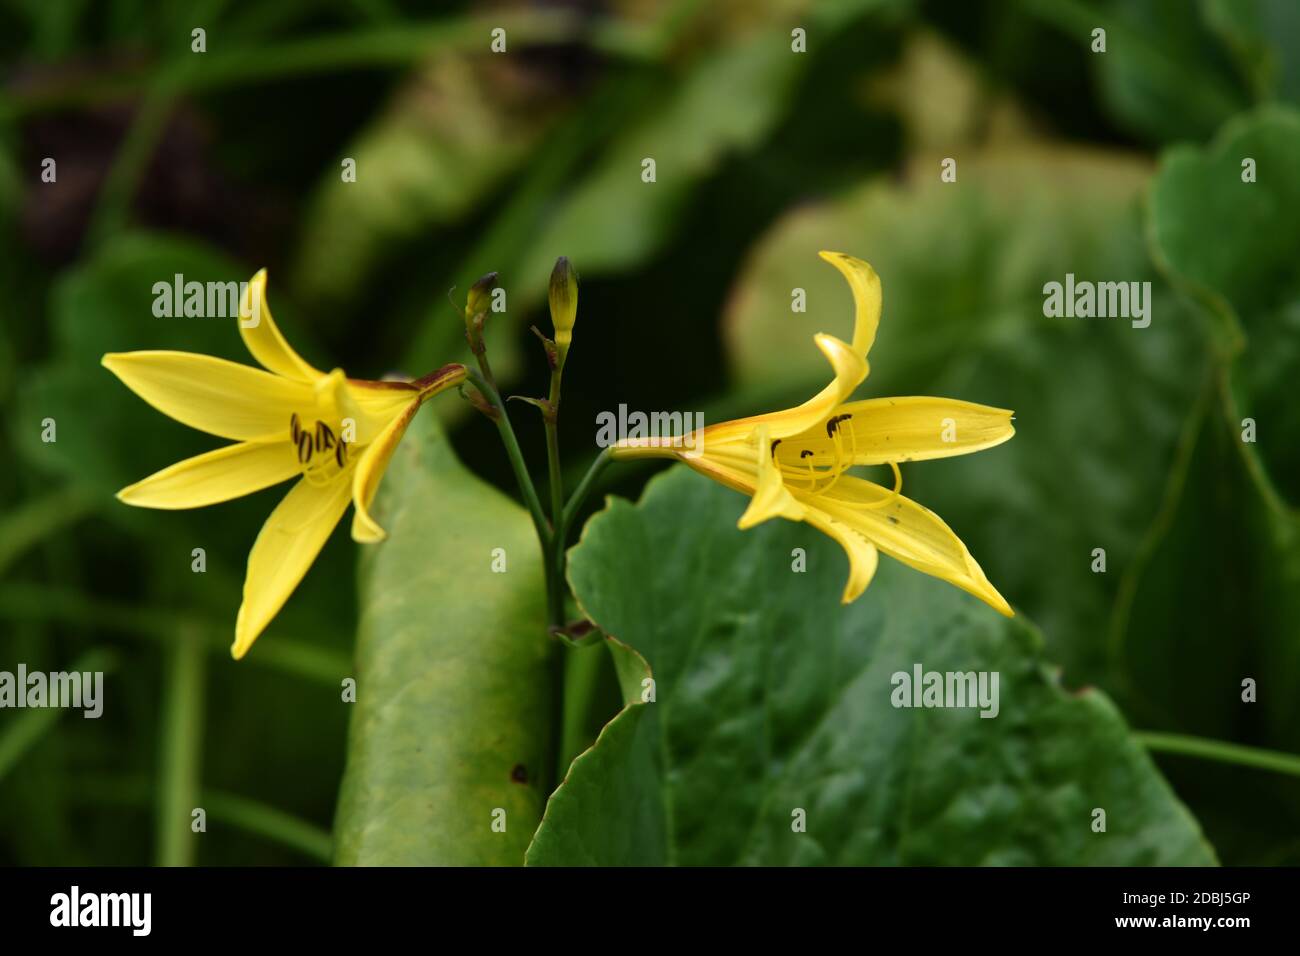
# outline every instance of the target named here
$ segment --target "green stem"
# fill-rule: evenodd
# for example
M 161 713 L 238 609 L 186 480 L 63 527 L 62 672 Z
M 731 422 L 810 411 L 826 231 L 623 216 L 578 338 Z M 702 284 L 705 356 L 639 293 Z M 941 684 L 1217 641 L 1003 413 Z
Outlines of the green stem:
M 581 647 L 566 646 L 563 650 L 564 664 L 561 728 L 557 769 L 557 781 L 563 780 L 571 761 L 591 745 L 592 706 L 599 688 L 606 654 L 601 646 Z
M 549 400 L 551 409 L 545 417 L 545 424 L 551 504 L 551 519 L 553 528 L 550 588 L 548 602 L 552 626 L 560 627 L 565 624 L 566 613 L 565 602 L 564 557 L 565 539 L 562 526 L 564 502 L 558 439 L 558 415 L 560 402 L 562 369 L 558 367 L 551 372 Z
M 497 411 L 496 423 L 522 495 L 534 523 L 545 554 L 549 551 L 552 532 L 550 524 L 543 512 L 539 497 L 527 469 L 504 403 L 496 389 L 489 383 L 480 371 L 471 368 L 467 370 L 467 379 Z
M 1156 732 L 1138 732 L 1133 736 L 1149 751 L 1192 756 L 1220 762 L 1300 776 L 1300 756 L 1269 750 L 1191 736 Z
M 68 486 L 39 497 L 33 497 L 4 516 L 0 517 L 0 577 L 29 548 L 74 524 L 94 511 L 98 503 L 93 496 L 80 487 Z
M 312 823 L 277 808 L 246 797 L 222 791 L 203 789 L 198 802 L 207 812 L 210 820 L 231 825 L 248 833 L 299 851 L 318 862 L 330 863 L 333 839 L 330 833 Z M 92 805 L 102 810 L 104 806 L 148 807 L 152 783 L 144 776 L 108 774 L 74 777 L 71 800 Z
M 66 712 L 65 708 L 48 707 L 28 710 L 7 722 L 0 736 L 0 781 L 35 746 L 46 732 L 53 728 L 59 717 Z M 116 657 L 107 649 L 95 649 L 80 657 L 71 665 L 70 672 L 81 673 L 108 672 L 116 665 Z M 20 688 L 18 693 L 26 693 L 25 689 Z
M 563 538 L 568 530 L 596 480 L 608 464 L 613 460 L 610 448 L 605 448 L 594 461 L 580 482 L 563 510 L 561 519 L 557 531 L 557 536 Z
M 181 631 L 170 651 L 164 691 L 165 699 L 162 729 L 161 770 L 158 793 L 157 850 L 158 864 L 162 866 L 189 866 L 193 864 L 197 845 L 191 828 L 192 812 L 199 804 L 200 759 L 202 739 L 206 653 L 201 639 L 188 628 Z
M 84 627 L 117 632 L 124 637 L 171 645 L 178 630 L 190 630 L 201 638 L 207 651 L 228 659 L 231 640 L 230 621 L 213 619 L 168 607 L 144 607 L 89 598 L 79 589 L 25 583 L 0 586 L 0 621 L 45 623 L 62 622 Z M 352 672 L 351 657 L 325 647 L 319 643 L 278 634 L 276 641 L 259 646 L 259 655 L 250 655 L 246 660 L 249 666 L 273 668 L 291 676 L 337 688 L 342 678 Z

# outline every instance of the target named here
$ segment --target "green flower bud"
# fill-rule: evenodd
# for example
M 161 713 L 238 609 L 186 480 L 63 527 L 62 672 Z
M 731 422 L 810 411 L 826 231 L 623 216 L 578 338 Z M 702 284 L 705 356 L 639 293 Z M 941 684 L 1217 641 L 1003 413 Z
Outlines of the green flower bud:
M 572 339 L 572 333 L 576 319 L 578 292 L 577 276 L 566 257 L 560 257 L 557 261 L 550 278 L 549 291 L 549 307 L 555 334 L 554 339 L 559 356 L 561 366 Z
M 465 313 L 467 319 L 472 318 L 475 314 L 486 312 L 489 306 L 489 298 L 492 291 L 497 285 L 498 273 L 490 272 L 479 279 L 471 286 L 468 294 Z

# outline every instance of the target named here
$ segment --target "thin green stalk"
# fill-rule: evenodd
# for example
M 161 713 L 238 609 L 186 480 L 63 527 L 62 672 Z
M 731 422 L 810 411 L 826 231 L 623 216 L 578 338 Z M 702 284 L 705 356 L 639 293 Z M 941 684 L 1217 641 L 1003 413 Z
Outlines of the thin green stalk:
M 552 626 L 559 627 L 564 625 L 566 616 L 565 599 L 565 585 L 563 572 L 565 541 L 562 526 L 564 502 L 558 439 L 558 418 L 561 390 L 562 366 L 552 370 L 549 395 L 550 411 L 545 416 L 545 421 L 553 535 L 552 570 L 548 600 Z
M 1133 736 L 1149 751 L 1191 756 L 1214 761 L 1282 773 L 1300 777 L 1300 755 L 1296 755 L 1191 736 L 1157 732 L 1138 732 Z
M 0 587 L 0 621 L 64 622 L 86 627 L 116 631 L 127 637 L 171 645 L 179 629 L 190 629 L 201 637 L 207 650 L 228 659 L 233 625 L 230 620 L 213 620 L 171 608 L 147 608 L 89 598 L 75 589 L 24 582 Z M 334 687 L 352 670 L 350 657 L 314 642 L 277 634 L 276 640 L 259 647 L 259 653 L 246 659 L 247 665 L 276 669 L 288 675 Z
M 332 836 L 328 831 L 269 805 L 233 794 L 204 790 L 201 797 L 204 806 L 211 816 L 253 834 L 264 837 L 296 850 L 321 863 L 329 863 L 332 856 Z
M 563 650 L 564 664 L 561 726 L 556 779 L 562 781 L 572 760 L 585 750 L 591 743 L 592 704 L 598 690 L 606 656 L 604 648 L 600 646 L 580 647 L 565 646 Z
M 504 403 L 495 388 L 491 386 L 479 370 L 467 368 L 467 379 L 493 407 L 497 414 L 496 423 L 526 506 L 532 517 L 544 552 L 548 552 L 551 539 L 551 526 L 543 512 L 539 497 L 527 469 Z
M 563 537 L 567 532 L 596 480 L 612 460 L 611 448 L 605 448 L 593 462 L 573 493 L 570 497 L 562 513 L 562 517 L 557 530 L 557 536 Z
M 43 707 L 22 712 L 9 720 L 0 736 L 0 781 L 10 771 L 57 721 L 67 708 Z M 78 658 L 69 669 L 69 673 L 109 672 L 117 661 L 110 651 L 101 648 L 93 650 Z M 19 689 L 19 693 L 25 693 L 25 689 Z
M 202 789 L 198 804 L 208 811 L 209 818 L 298 851 L 321 863 L 330 863 L 332 848 L 332 837 L 330 833 L 314 824 L 277 808 L 253 799 L 223 791 Z M 101 809 L 106 805 L 133 807 L 147 807 L 151 800 L 151 783 L 144 775 L 90 775 L 74 778 L 71 792 L 73 801 L 92 804 Z
M 95 510 L 97 503 L 94 496 L 77 486 L 66 486 L 42 496 L 33 498 L 0 517 L 0 576 L 4 573 L 27 549 L 86 517 Z
M 199 806 L 200 767 L 203 721 L 206 650 L 200 637 L 187 627 L 179 633 L 169 652 L 165 679 L 161 753 L 161 770 L 158 786 L 157 851 L 158 866 L 189 866 L 194 864 L 196 845 L 191 827 L 193 810 Z

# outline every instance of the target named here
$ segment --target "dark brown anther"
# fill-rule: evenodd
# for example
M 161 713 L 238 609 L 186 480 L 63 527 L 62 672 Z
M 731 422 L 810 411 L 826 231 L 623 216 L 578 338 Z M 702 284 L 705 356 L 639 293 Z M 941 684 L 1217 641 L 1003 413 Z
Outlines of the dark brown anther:
M 841 422 L 852 418 L 852 413 L 846 413 L 830 418 L 828 421 L 826 427 L 828 437 L 834 437 L 835 434 Z

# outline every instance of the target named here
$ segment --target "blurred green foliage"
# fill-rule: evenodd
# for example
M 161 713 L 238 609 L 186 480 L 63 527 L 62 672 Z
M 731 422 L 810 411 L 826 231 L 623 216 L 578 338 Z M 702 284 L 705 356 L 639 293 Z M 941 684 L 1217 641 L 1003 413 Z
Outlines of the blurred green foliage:
M 350 714 L 339 683 L 354 672 L 356 547 L 340 532 L 245 662 L 227 656 L 247 550 L 280 490 L 195 512 L 139 513 L 116 503 L 113 490 L 214 443 L 159 416 L 99 368 L 102 352 L 172 347 L 245 360 L 233 321 L 154 318 L 152 283 L 171 278 L 241 280 L 266 265 L 275 317 L 309 361 L 364 377 L 423 372 L 465 354 L 450 290 L 497 269 L 510 303 L 488 330 L 495 366 L 521 392 L 539 390 L 546 364 L 526 327 L 543 321 L 545 278 L 556 255 L 569 255 L 584 279 L 561 434 L 566 467 L 586 468 L 595 412 L 617 407 L 705 410 L 708 421 L 805 397 L 824 374 L 810 335 L 848 330 L 849 298 L 814 252 L 837 247 L 872 262 L 884 278 L 885 314 L 864 394 L 942 394 L 1017 409 L 1017 439 L 994 452 L 909 469 L 908 492 L 946 517 L 1005 595 L 1034 621 L 1065 688 L 1101 687 L 1130 725 L 1296 753 L 1299 418 L 1285 391 L 1299 361 L 1300 33 L 1290 0 L 933 2 L 890 0 L 449 4 L 373 1 L 10 3 L 0 4 L 0 293 L 0 669 L 109 666 L 105 714 L 0 711 L 0 863 L 295 863 L 329 859 Z M 1297 863 L 1298 779 L 1171 755 L 1159 763 L 1225 863 Z M 1044 708 L 1083 712 L 1125 756 L 1114 786 L 1168 811 L 1158 840 L 1138 832 L 1130 859 L 1182 860 L 1204 851 L 1108 706 L 1071 702 L 1042 679 L 1030 630 L 1011 627 Z M 1043 318 L 1041 287 L 1065 275 L 1153 282 L 1152 326 Z M 514 493 L 497 437 L 452 394 L 437 405 L 457 454 L 473 472 Z M 573 736 L 589 741 L 620 706 L 615 672 L 594 673 Z M 208 834 L 187 842 L 175 814 L 197 799 L 209 811 Z M 636 498 L 645 471 L 611 470 L 606 487 Z M 543 460 L 541 428 L 517 414 L 525 454 Z M 1259 680 L 1259 704 L 1240 704 L 1242 678 Z M 941 158 L 957 158 L 957 184 L 938 182 Z M 790 314 L 793 287 L 808 290 L 809 314 Z M 1257 159 L 1258 182 L 1240 182 L 1241 154 Z M 397 573 L 383 554 L 367 558 L 372 577 Z M 1107 574 L 1090 572 L 1092 548 L 1108 549 Z M 473 594 L 455 593 L 443 614 L 464 614 Z M 507 29 L 508 53 L 489 51 L 492 28 Z M 793 27 L 807 30 L 807 54 L 789 52 Z M 58 183 L 40 181 L 43 158 L 57 159 Z M 207 550 L 207 573 L 191 573 L 192 548 Z M 1244 417 L 1257 420 L 1258 443 L 1240 441 Z M 205 28 L 207 53 L 190 52 L 193 28 Z M 1027 842 L 1049 845 L 1049 813 Z M 645 156 L 656 158 L 657 182 L 640 181 Z M 340 180 L 343 159 L 357 160 L 357 182 Z M 57 443 L 40 440 L 44 419 L 57 421 Z M 1106 53 L 1091 52 L 1095 28 L 1106 29 Z M 992 841 L 978 860 L 1008 859 Z M 637 835 L 664 851 L 653 825 Z

